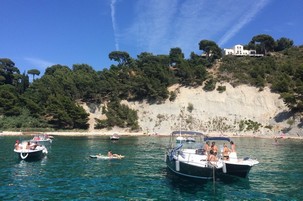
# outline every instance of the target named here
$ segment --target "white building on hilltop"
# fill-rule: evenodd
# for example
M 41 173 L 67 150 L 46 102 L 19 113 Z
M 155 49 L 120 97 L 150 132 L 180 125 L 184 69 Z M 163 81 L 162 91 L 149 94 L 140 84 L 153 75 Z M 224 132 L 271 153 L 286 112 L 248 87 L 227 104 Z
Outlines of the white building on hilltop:
M 261 57 L 265 55 L 261 54 L 256 54 L 256 50 L 245 50 L 243 46 L 238 44 L 239 45 L 235 45 L 234 48 L 230 49 L 226 48 L 223 49 L 223 55 L 227 55 L 244 56 L 254 56 Z

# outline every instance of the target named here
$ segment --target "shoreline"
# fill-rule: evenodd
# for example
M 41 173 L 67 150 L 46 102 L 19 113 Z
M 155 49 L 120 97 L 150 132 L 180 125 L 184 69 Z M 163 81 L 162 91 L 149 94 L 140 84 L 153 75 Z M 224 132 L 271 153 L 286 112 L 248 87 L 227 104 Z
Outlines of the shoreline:
M 49 135 L 56 136 L 69 136 L 73 137 L 82 136 L 89 136 L 87 137 L 96 136 L 110 136 L 114 134 L 115 133 L 119 133 L 120 136 L 139 136 L 137 137 L 144 136 L 150 136 L 167 137 L 171 135 L 169 134 L 157 134 L 137 133 L 133 133 L 113 132 L 94 132 L 90 131 L 76 132 L 77 131 L 61 132 L 23 132 L 3 131 L 1 133 L 0 131 L 0 136 L 31 136 L 45 133 Z M 266 135 L 248 134 L 237 134 L 237 135 L 229 133 L 225 133 L 218 135 L 218 132 L 212 132 L 207 134 L 209 136 L 219 136 L 233 138 L 260 138 L 269 139 L 277 137 L 279 138 L 288 139 L 303 140 L 303 136 L 291 136 L 287 135 L 283 136 L 277 135 L 272 135 L 264 136 Z

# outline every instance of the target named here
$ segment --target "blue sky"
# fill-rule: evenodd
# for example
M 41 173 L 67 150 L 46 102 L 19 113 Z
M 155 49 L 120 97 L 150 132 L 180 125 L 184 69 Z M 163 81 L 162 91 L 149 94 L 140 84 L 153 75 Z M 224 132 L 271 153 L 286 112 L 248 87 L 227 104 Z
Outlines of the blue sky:
M 43 75 L 46 68 L 55 64 L 66 65 L 71 68 L 73 64 L 88 64 L 98 71 L 116 63 L 108 59 L 109 53 L 116 50 L 128 52 L 135 60 L 141 52 L 149 52 L 155 54 L 169 54 L 170 49 L 176 47 L 181 48 L 186 58 L 193 52 L 200 53 L 198 43 L 205 39 L 215 41 L 222 48 L 229 48 L 237 44 L 247 44 L 256 34 L 270 34 L 275 40 L 284 37 L 292 39 L 296 45 L 303 45 L 303 5 L 302 0 L 169 0 L 1 0 L 0 25 L 0 58 L 8 58 L 12 60 L 22 73 L 30 69 L 39 69 Z

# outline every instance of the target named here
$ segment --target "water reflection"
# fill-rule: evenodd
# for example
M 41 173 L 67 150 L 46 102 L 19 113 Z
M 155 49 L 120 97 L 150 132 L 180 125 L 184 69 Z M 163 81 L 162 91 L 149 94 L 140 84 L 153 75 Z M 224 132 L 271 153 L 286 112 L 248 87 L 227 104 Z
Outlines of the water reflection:
M 43 170 L 41 167 L 46 165 L 48 159 L 46 158 L 48 157 L 45 157 L 39 161 L 27 161 L 21 160 L 14 165 L 14 169 L 13 167 L 12 169 L 14 173 L 15 171 L 16 175 L 23 176 L 35 176 L 39 175 L 39 173 Z

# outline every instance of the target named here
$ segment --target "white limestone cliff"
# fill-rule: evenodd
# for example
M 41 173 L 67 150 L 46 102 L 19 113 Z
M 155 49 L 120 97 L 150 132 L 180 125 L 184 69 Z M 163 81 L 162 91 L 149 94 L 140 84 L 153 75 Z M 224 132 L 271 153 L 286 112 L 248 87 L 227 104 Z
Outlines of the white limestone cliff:
M 271 93 L 268 87 L 261 91 L 256 88 L 244 85 L 234 87 L 227 83 L 221 85 L 226 86 L 226 90 L 221 93 L 216 90 L 209 92 L 205 92 L 202 87 L 194 88 L 190 88 L 180 87 L 176 85 L 168 90 L 177 92 L 177 98 L 173 101 L 166 100 L 164 104 L 149 104 L 145 102 L 132 102 L 122 101 L 122 103 L 127 105 L 138 112 L 139 125 L 142 133 L 155 134 L 155 133 L 164 134 L 168 134 L 173 130 L 185 129 L 186 130 L 197 130 L 209 133 L 236 134 L 267 135 L 274 135 L 280 132 L 284 128 L 288 126 L 286 122 L 275 122 L 275 117 L 281 113 L 289 111 L 287 107 L 280 98 L 279 94 Z M 245 120 L 260 124 L 259 129 L 255 131 L 251 130 L 240 130 L 240 122 Z M 105 118 L 101 114 L 101 110 L 96 110 L 90 113 L 90 130 L 93 131 L 94 118 Z M 131 132 L 128 130 L 114 128 L 114 131 L 121 132 Z

